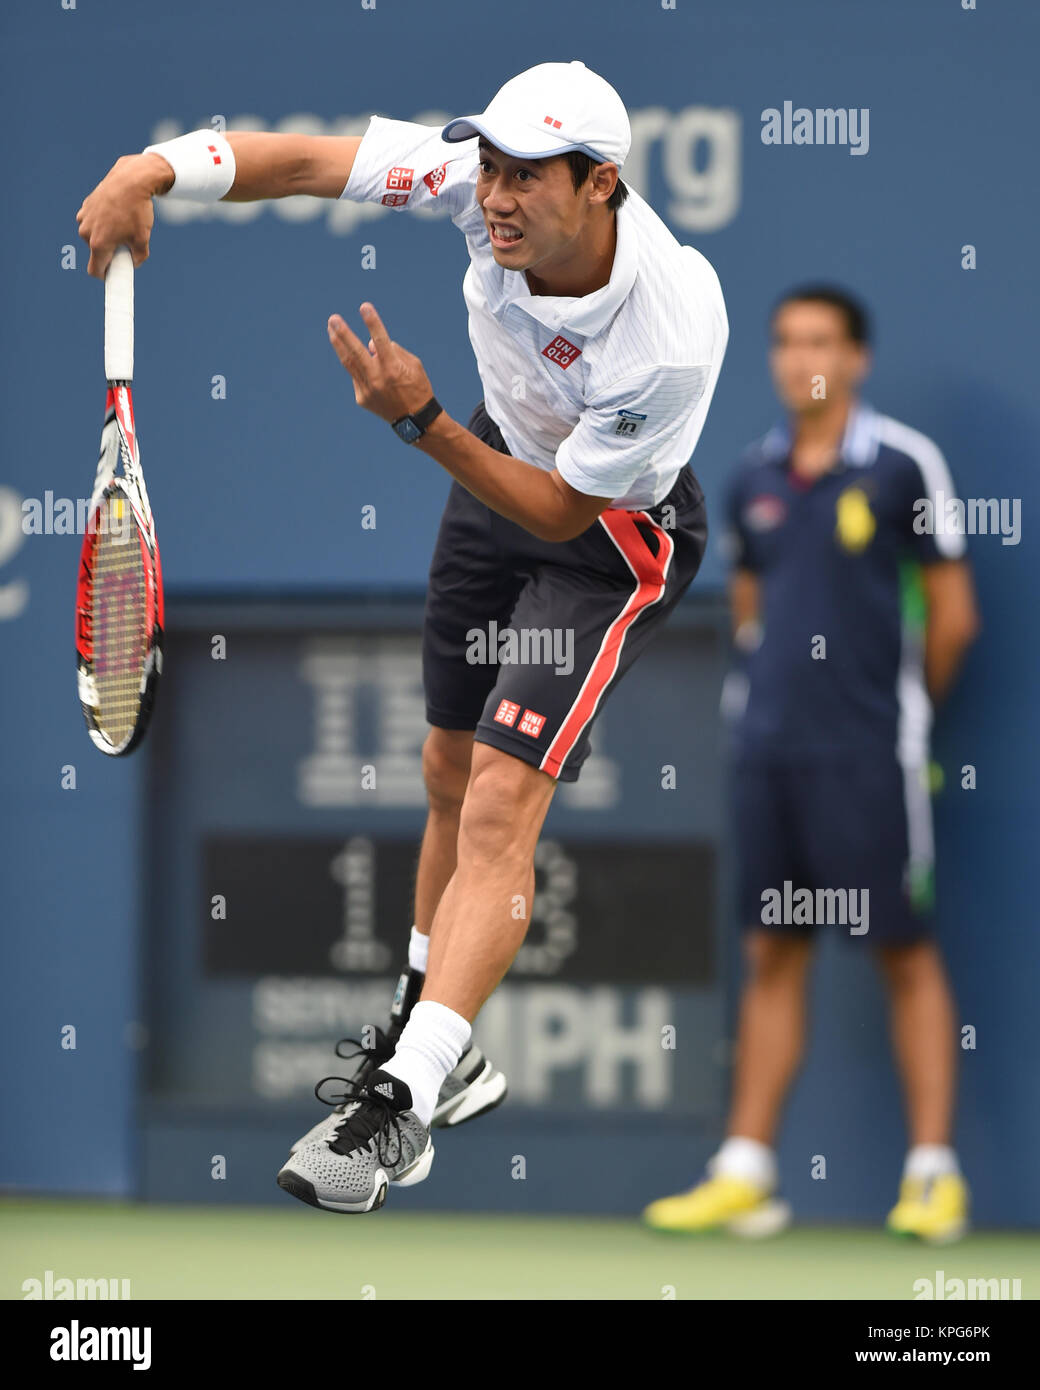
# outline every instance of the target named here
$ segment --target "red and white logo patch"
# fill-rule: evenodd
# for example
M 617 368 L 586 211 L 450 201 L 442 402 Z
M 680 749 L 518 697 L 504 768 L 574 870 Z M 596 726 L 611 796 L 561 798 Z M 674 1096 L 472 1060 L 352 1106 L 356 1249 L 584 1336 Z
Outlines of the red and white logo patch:
M 552 117 L 551 115 L 545 115 L 543 123 L 551 126 L 555 129 L 561 129 L 561 121 Z
M 510 727 L 514 725 L 520 712 L 520 706 L 513 702 L 503 699 L 500 703 L 497 711 L 493 717 L 495 722 L 500 722 Z
M 212 161 L 214 165 L 219 165 L 222 163 L 222 159 L 219 153 L 217 153 L 217 147 L 214 145 L 208 145 L 207 150 L 213 157 Z
M 534 738 L 539 736 L 546 722 L 546 717 L 525 708 L 521 721 L 518 726 L 518 730 Z
M 381 200 L 384 205 L 392 207 L 401 206 L 407 203 L 411 192 L 414 173 L 414 169 L 398 166 L 394 166 L 388 170 L 386 181 L 386 191 Z
M 437 196 L 442 185 L 446 177 L 446 162 L 434 169 L 423 176 L 423 181 L 428 187 L 432 196 Z
M 563 369 L 567 369 L 580 354 L 582 350 L 578 348 L 561 335 L 557 335 L 549 345 L 541 353 Z
M 787 510 L 785 502 L 777 496 L 768 494 L 760 494 L 751 500 L 744 508 L 743 521 L 750 531 L 761 533 L 774 529 L 786 520 Z

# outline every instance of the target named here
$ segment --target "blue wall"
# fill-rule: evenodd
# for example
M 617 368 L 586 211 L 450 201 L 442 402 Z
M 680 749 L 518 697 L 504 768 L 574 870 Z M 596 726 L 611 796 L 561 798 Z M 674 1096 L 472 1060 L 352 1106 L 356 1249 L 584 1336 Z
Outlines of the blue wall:
M 869 5 L 749 0 L 560 4 L 533 0 L 507 16 L 476 0 L 276 3 L 43 5 L 9 0 L 0 23 L 0 85 L 13 138 L 3 142 L 5 317 L 0 366 L 7 393 L 0 434 L 0 805 L 0 898 L 7 964 L 0 982 L 1 1038 L 10 1063 L 0 1178 L 49 1187 L 118 1193 L 133 1187 L 132 1087 L 137 993 L 136 823 L 141 764 L 102 761 L 85 739 L 73 686 L 72 609 L 78 537 L 19 534 L 19 499 L 85 496 L 92 479 L 101 402 L 101 284 L 87 277 L 74 217 L 80 202 L 118 155 L 221 116 L 250 129 L 308 119 L 316 130 L 362 130 L 371 111 L 412 119 L 479 111 L 502 80 L 534 62 L 579 56 L 617 85 L 634 118 L 642 175 L 629 175 L 682 238 L 700 247 L 719 270 L 732 318 L 730 352 L 694 465 L 715 505 L 730 460 L 776 414 L 763 356 L 763 315 L 780 288 L 809 276 L 843 279 L 867 297 L 880 325 L 871 400 L 939 441 L 965 495 L 1022 498 L 1023 543 L 973 542 L 986 631 L 938 729 L 937 750 L 949 776 L 938 809 L 942 929 L 964 1021 L 978 1027 L 978 1050 L 965 1054 L 961 1136 L 984 1220 L 1040 1219 L 1024 1160 L 1040 1146 L 1032 1001 L 1040 960 L 1028 867 L 1037 836 L 1035 516 L 1037 452 L 1035 234 L 1039 213 L 1032 134 L 1040 13 L 1027 1 L 964 12 L 957 0 L 879 0 Z M 428 459 L 397 447 L 383 424 L 360 412 L 324 334 L 326 316 L 372 298 L 396 337 L 422 356 L 441 400 L 463 419 L 479 395 L 460 292 L 466 249 L 454 227 L 381 211 L 369 220 L 334 204 L 253 207 L 180 223 L 158 216 L 149 264 L 137 275 L 137 412 L 170 591 L 419 588 L 447 483 Z M 845 957 L 824 960 L 815 1051 L 794 1101 L 787 1162 L 793 1173 L 820 1147 L 811 1126 L 822 1117 L 863 1174 L 889 1173 L 899 1154 L 898 1112 L 875 986 Z M 870 109 L 870 150 L 762 145 L 761 111 L 784 103 Z M 57 1112 L 70 1143 L 26 1144 Z M 701 119 L 719 134 L 692 152 L 682 131 Z M 722 558 L 712 551 L 698 584 L 722 585 Z M 979 790 L 961 792 L 956 769 L 975 764 Z M 378 531 L 360 530 L 361 505 L 377 505 Z M 116 846 L 125 866 L 116 877 L 98 867 Z M 977 246 L 978 270 L 960 269 L 963 244 Z M 377 270 L 361 270 L 361 245 L 377 247 Z M 61 1050 L 59 1029 L 77 1026 L 77 1050 Z M 227 400 L 210 398 L 214 375 L 226 377 Z M 61 789 L 62 767 L 76 766 L 76 790 Z M 62 247 L 77 247 L 76 268 L 62 269 Z

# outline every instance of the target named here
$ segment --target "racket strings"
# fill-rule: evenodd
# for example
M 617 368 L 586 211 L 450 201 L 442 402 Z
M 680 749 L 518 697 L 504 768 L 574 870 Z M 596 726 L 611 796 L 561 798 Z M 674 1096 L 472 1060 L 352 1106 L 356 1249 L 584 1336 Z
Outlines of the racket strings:
M 148 648 L 147 591 L 137 527 L 126 499 L 117 495 L 106 499 L 100 512 L 94 562 L 91 609 L 94 655 L 94 673 L 98 697 L 97 724 L 113 744 L 119 745 L 131 735 L 136 723 L 140 704 L 143 668 Z

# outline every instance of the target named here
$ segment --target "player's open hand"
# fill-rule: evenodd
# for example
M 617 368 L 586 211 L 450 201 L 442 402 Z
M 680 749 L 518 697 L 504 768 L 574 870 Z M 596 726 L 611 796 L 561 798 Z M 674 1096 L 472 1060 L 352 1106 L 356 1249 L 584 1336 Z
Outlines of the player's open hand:
M 419 358 L 392 340 L 372 303 L 362 303 L 360 313 L 371 335 L 367 349 L 339 315 L 333 314 L 327 322 L 330 341 L 341 363 L 351 373 L 357 404 L 390 422 L 418 411 L 429 401 L 434 392 Z

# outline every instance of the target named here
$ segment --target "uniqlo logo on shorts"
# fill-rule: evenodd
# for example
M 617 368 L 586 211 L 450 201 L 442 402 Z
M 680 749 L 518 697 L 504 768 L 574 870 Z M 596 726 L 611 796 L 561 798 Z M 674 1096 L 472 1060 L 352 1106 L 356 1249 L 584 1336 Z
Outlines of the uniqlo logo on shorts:
M 522 732 L 534 738 L 539 737 L 547 718 L 526 708 L 517 729 Z
M 514 725 L 520 712 L 520 706 L 503 698 L 494 717 L 494 721 L 502 723 L 510 727 Z
M 565 370 L 581 354 L 581 350 L 571 343 L 561 335 L 557 335 L 549 345 L 543 350 L 542 354 Z
M 446 177 L 446 162 L 423 176 L 423 181 L 428 187 L 433 197 L 437 196 L 442 185 Z

